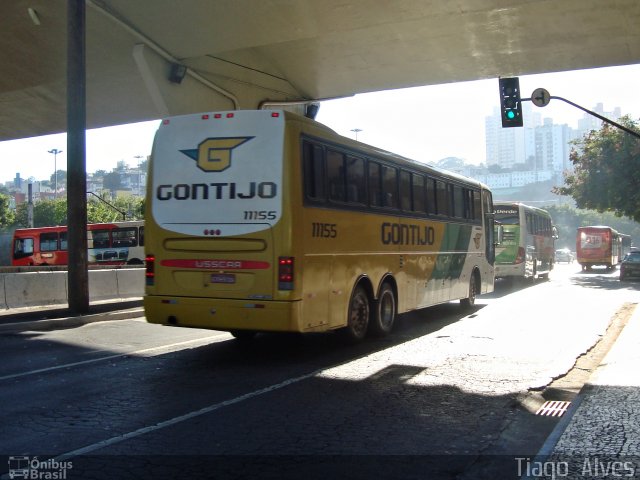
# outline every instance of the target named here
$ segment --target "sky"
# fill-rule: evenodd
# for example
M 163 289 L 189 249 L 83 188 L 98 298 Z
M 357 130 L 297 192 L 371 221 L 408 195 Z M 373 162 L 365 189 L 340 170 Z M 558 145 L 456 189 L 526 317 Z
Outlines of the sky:
M 355 128 L 359 141 L 420 161 L 432 163 L 447 157 L 460 157 L 472 165 L 486 162 L 485 145 L 485 117 L 492 115 L 495 108 L 499 108 L 498 79 L 489 79 L 361 94 L 351 97 L 323 102 L 316 119 L 343 135 L 355 138 Z M 557 73 L 520 76 L 520 85 L 523 99 L 529 97 L 535 88 L 546 88 L 552 96 L 562 97 L 592 111 L 598 103 L 602 103 L 606 112 L 618 107 L 635 120 L 640 119 L 640 65 L 633 65 Z M 91 130 L 87 131 L 87 172 L 92 173 L 98 170 L 112 171 L 121 160 L 133 168 L 150 154 L 154 135 L 159 123 L 154 121 Z M 0 142 L 0 183 L 12 180 L 18 172 L 23 179 L 33 178 L 37 180 L 50 179 L 55 167 L 66 171 L 66 134 L 59 134 L 18 140 Z M 575 129 L 584 112 L 559 100 L 551 100 L 549 105 L 540 109 L 532 107 L 545 118 L 552 118 L 555 124 L 566 124 Z M 54 149 L 63 151 L 55 157 L 48 151 Z

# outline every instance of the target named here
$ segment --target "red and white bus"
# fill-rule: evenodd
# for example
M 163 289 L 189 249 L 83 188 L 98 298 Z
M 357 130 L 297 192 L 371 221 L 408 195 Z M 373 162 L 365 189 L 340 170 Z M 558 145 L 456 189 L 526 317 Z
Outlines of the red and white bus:
M 622 259 L 624 255 L 625 246 L 628 242 L 629 237 L 618 232 L 614 229 L 608 226 L 585 226 L 577 228 L 576 245 L 576 254 L 578 263 L 581 265 L 583 270 L 589 270 L 595 266 L 604 266 L 609 269 L 614 268 Z
M 144 260 L 144 221 L 131 221 L 126 222 L 87 224 L 88 263 L 105 265 L 142 264 Z M 16 229 L 13 236 L 12 266 L 59 265 L 67 265 L 68 261 L 67 238 L 67 226 L 53 226 L 47 227 Z

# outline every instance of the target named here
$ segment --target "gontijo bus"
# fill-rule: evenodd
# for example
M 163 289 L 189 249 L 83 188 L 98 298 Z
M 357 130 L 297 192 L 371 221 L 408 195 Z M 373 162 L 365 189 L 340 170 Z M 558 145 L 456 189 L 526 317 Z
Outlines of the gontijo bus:
M 495 221 L 503 227 L 503 237 L 501 243 L 496 250 L 496 261 L 495 274 L 497 278 L 513 278 L 534 280 L 539 277 L 547 278 L 555 263 L 555 241 L 558 237 L 557 230 L 548 211 L 518 202 L 495 202 Z
M 88 263 L 106 265 L 137 264 L 142 265 L 144 260 L 144 222 L 140 220 L 106 223 L 87 224 Z M 67 225 L 56 226 L 15 229 L 13 236 L 12 266 L 68 265 L 67 232 Z
M 146 289 L 144 304 L 147 319 L 152 323 L 227 330 L 238 337 L 248 337 L 259 331 L 317 332 L 339 329 L 351 340 L 362 339 L 367 332 L 384 335 L 392 329 L 396 314 L 457 299 L 472 305 L 477 294 L 491 292 L 494 280 L 493 206 L 491 192 L 482 183 L 418 163 L 340 136 L 318 122 L 283 111 L 260 110 L 211 113 L 170 118 L 162 121 L 154 141 L 147 200 Z

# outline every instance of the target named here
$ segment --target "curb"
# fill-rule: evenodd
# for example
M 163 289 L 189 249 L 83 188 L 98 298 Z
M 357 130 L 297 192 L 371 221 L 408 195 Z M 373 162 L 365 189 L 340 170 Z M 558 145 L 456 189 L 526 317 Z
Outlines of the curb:
M 139 317 L 144 317 L 144 309 L 140 307 L 130 309 L 67 317 L 59 318 L 43 319 L 0 324 L 0 333 L 8 333 L 28 331 L 47 331 L 64 328 L 73 328 L 97 322 L 121 320 Z
M 549 435 L 544 443 L 534 458 L 534 462 L 544 463 L 550 458 L 564 433 L 572 422 L 575 415 L 578 411 L 584 399 L 592 394 L 599 387 L 595 381 L 601 373 L 601 367 L 608 365 L 608 359 L 616 350 L 616 346 L 627 329 L 628 325 L 634 322 L 640 322 L 640 307 L 636 306 L 613 344 L 603 358 L 600 364 L 591 374 L 589 378 L 572 401 L 570 406 L 561 419 Z M 528 475 L 522 477 L 522 480 L 531 480 L 538 477 L 532 477 Z

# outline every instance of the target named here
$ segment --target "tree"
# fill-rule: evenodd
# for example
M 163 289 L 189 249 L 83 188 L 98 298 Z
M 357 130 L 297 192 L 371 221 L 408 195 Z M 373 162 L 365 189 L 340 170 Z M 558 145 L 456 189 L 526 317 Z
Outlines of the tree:
M 126 220 L 139 220 L 144 218 L 144 199 L 130 196 L 120 197 L 113 201 L 107 200 L 112 206 L 91 196 L 87 203 L 87 223 L 103 223 L 123 220 L 122 212 L 126 212 Z M 34 204 L 34 227 L 62 225 L 67 225 L 67 198 L 59 198 L 54 200 L 39 201 Z M 20 228 L 28 227 L 28 205 L 25 201 L 17 207 L 14 219 L 9 219 L 7 224 Z M 3 226 L 2 221 L 2 196 L 0 193 L 0 226 Z
M 619 216 L 624 216 L 640 221 L 640 150 L 640 140 L 606 123 L 600 131 L 592 131 L 583 138 L 574 142 L 575 147 L 571 150 L 570 159 L 574 166 L 574 172 L 565 175 L 565 185 L 554 188 L 554 192 L 573 197 L 579 208 L 596 210 L 600 212 L 610 211 Z M 626 127 L 639 131 L 638 124 L 628 117 L 624 117 L 618 121 Z
M 4 229 L 14 224 L 15 218 L 15 214 L 10 207 L 10 196 L 0 193 L 0 228 Z
M 35 227 L 66 225 L 67 221 L 67 198 L 59 198 L 54 200 L 45 200 L 34 203 L 33 218 Z M 16 207 L 15 223 L 16 227 L 23 228 L 28 227 L 28 203 L 24 202 Z
M 148 159 L 144 159 L 146 160 L 141 161 L 138 166 L 139 170 L 143 171 L 147 171 L 148 167 Z
M 103 187 L 111 191 L 112 193 L 122 188 L 121 178 L 121 174 L 117 171 L 114 170 L 103 177 Z
M 55 188 L 56 184 L 58 189 L 65 188 L 67 183 L 67 171 L 58 169 L 55 173 L 50 176 L 50 182 L 51 188 Z M 56 181 L 56 176 L 57 178 L 57 184 Z
M 126 216 L 126 220 L 139 220 L 144 218 L 144 199 L 132 196 L 119 196 L 113 201 L 105 197 L 102 201 L 92 196 L 87 203 L 87 217 L 89 223 L 100 223 L 118 221 L 124 221 L 122 211 Z
M 555 244 L 559 247 L 567 247 L 575 250 L 576 234 L 576 229 L 581 226 L 598 225 L 607 225 L 622 233 L 632 236 L 632 243 L 636 245 L 640 245 L 640 224 L 629 219 L 616 216 L 611 212 L 599 213 L 593 210 L 580 210 L 568 205 L 563 205 L 557 206 L 553 206 L 543 206 L 541 207 L 549 211 L 559 232 L 559 241 Z

